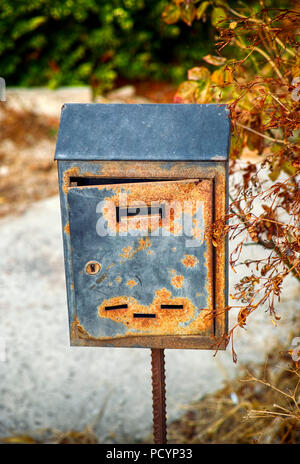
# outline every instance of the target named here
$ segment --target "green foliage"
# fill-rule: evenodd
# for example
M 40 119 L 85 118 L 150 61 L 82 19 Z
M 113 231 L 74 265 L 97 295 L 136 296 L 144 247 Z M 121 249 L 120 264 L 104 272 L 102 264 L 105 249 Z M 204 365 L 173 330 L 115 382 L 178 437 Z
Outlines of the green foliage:
M 183 80 L 188 69 L 197 64 L 210 50 L 211 33 L 205 24 L 200 23 L 193 29 L 182 22 L 178 24 L 171 24 L 179 19 L 177 5 L 170 5 L 168 25 L 162 20 L 162 13 L 167 4 L 167 0 L 154 0 L 150 2 L 141 0 L 1 0 L 0 7 L 0 75 L 4 77 L 8 85 L 36 86 L 47 85 L 52 88 L 64 85 L 78 85 L 91 84 L 95 93 L 111 88 L 116 78 L 121 77 L 128 79 L 160 79 L 178 82 Z M 186 6 L 181 13 L 187 23 L 193 19 L 194 9 Z

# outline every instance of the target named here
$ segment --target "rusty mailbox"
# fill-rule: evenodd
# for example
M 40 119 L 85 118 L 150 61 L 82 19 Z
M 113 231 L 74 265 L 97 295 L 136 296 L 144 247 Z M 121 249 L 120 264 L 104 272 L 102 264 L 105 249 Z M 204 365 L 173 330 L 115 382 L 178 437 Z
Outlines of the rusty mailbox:
M 226 205 L 227 169 L 230 123 L 227 107 L 223 105 L 173 104 L 65 104 L 62 109 L 55 159 L 58 163 L 71 345 L 131 347 L 215 349 L 227 329 L 225 308 L 227 303 L 226 241 L 221 241 L 216 248 L 205 236 L 206 228 L 225 213 Z M 226 348 L 223 341 L 218 348 Z

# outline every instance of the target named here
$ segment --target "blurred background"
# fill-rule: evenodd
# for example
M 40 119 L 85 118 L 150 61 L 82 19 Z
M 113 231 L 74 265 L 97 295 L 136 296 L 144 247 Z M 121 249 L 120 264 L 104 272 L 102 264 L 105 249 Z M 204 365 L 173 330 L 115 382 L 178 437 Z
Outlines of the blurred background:
M 172 103 L 178 87 L 187 77 L 188 69 L 203 65 L 203 57 L 216 55 L 216 29 L 226 2 L 117 0 L 42 0 L 24 1 L 2 0 L 0 7 L 0 76 L 6 80 L 6 102 L 0 102 L 0 425 L 0 437 L 3 442 L 30 443 L 127 443 L 151 442 L 152 411 L 151 396 L 150 351 L 134 349 L 70 348 L 69 343 L 56 164 L 53 159 L 61 106 L 68 102 L 127 103 Z M 167 351 L 166 356 L 169 439 L 171 443 L 212 442 L 238 443 L 279 442 L 290 426 L 278 422 L 278 417 L 243 420 L 253 409 L 260 410 L 279 400 L 266 385 L 258 382 L 240 382 L 245 376 L 245 367 L 263 374 L 266 382 L 278 381 L 277 362 L 287 362 L 299 312 L 299 287 L 289 275 L 280 304 L 281 323 L 276 327 L 266 319 L 263 310 L 253 317 L 246 330 L 242 328 L 235 335 L 235 348 L 238 354 L 238 364 L 233 363 L 230 348 L 225 352 Z M 287 8 L 292 2 L 275 1 L 247 1 L 256 12 L 264 6 Z M 258 162 L 257 150 L 241 150 L 240 163 L 251 161 Z M 264 257 L 265 250 L 257 245 L 246 249 L 246 257 Z M 230 273 L 231 289 L 242 276 Z M 243 2 L 232 1 L 229 8 L 236 10 Z M 292 382 L 281 372 L 280 383 Z M 209 70 L 216 65 L 206 60 Z

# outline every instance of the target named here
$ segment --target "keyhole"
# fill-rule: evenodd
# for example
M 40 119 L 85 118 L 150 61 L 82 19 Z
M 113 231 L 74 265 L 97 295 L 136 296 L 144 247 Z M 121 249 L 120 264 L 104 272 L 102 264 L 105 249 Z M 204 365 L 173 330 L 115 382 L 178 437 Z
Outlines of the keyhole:
M 96 261 L 91 261 L 86 264 L 85 269 L 86 273 L 90 275 L 94 275 L 100 272 L 101 268 L 101 264 Z

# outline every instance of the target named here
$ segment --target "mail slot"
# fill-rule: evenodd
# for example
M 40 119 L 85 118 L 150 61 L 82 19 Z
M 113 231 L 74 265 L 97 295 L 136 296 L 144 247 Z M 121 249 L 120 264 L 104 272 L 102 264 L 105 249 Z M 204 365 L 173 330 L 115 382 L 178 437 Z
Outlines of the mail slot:
M 210 349 L 225 348 L 224 336 L 227 330 L 227 249 L 225 239 L 214 245 L 206 233 L 211 224 L 223 216 L 226 208 L 227 170 L 230 124 L 227 107 L 223 105 L 138 105 L 66 104 L 62 109 L 55 158 L 58 162 L 61 209 L 71 345 L 129 347 Z

